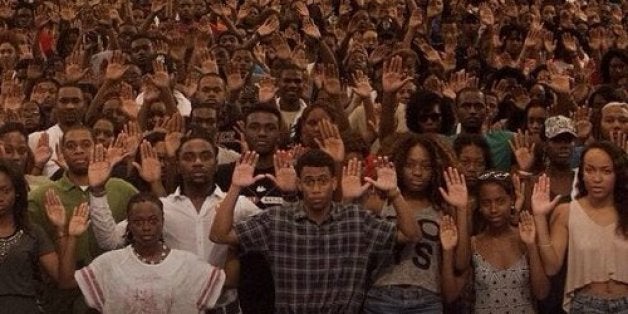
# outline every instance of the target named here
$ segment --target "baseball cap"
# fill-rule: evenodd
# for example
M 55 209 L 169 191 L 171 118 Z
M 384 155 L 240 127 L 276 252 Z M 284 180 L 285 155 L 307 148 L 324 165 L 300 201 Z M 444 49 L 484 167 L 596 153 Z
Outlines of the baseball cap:
M 545 124 L 545 135 L 549 140 L 561 134 L 567 133 L 572 135 L 575 137 L 577 136 L 575 126 L 573 120 L 562 115 L 553 116 L 546 119 Z

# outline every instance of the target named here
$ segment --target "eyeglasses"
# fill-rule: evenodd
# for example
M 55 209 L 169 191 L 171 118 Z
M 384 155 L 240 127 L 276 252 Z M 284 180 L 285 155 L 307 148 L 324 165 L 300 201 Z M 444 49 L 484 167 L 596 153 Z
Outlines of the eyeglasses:
M 489 171 L 481 174 L 478 178 L 478 180 L 484 181 L 491 180 L 495 180 L 504 181 L 510 179 L 510 175 L 508 172 L 498 171 Z
M 438 121 L 441 119 L 441 115 L 438 113 L 434 112 L 432 113 L 420 115 L 418 117 L 419 122 L 426 122 L 429 120 L 434 121 Z

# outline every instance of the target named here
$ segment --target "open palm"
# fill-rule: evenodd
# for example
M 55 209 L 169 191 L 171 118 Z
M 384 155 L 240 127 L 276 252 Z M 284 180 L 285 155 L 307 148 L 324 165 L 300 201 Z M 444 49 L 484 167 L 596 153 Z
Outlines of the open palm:
M 550 198 L 550 181 L 549 177 L 545 174 L 543 174 L 538 181 L 534 186 L 532 195 L 531 200 L 532 210 L 535 215 L 547 215 L 557 204 L 561 196 L 557 196 L 553 201 Z
M 466 208 L 468 201 L 468 192 L 464 175 L 460 174 L 456 168 L 449 167 L 444 173 L 444 177 L 446 185 L 446 190 L 439 186 L 439 191 L 447 203 L 457 208 Z
M 88 204 L 85 202 L 74 208 L 73 214 L 69 221 L 68 228 L 68 235 L 76 237 L 82 235 L 87 229 L 89 225 L 89 211 Z
M 65 209 L 57 193 L 52 189 L 48 189 L 50 190 L 46 191 L 44 205 L 48 219 L 57 229 L 64 229 L 66 224 L 66 214 Z

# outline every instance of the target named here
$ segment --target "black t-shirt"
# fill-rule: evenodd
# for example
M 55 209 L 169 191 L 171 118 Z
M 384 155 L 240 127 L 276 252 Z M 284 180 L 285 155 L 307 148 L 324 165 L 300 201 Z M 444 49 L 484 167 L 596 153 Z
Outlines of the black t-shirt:
M 242 188 L 241 195 L 245 196 L 261 209 L 265 209 L 274 206 L 282 205 L 283 201 L 280 190 L 274 185 L 273 181 L 267 178 L 263 178 L 250 186 L 243 189 Z M 230 185 L 233 172 L 235 167 L 235 163 L 226 164 L 218 166 L 215 177 L 216 184 L 224 191 L 228 190 Z M 266 169 L 255 169 L 254 176 L 261 174 L 274 174 L 274 166 Z
M 274 283 L 269 263 L 261 253 L 251 253 L 240 256 L 240 280 L 238 290 L 241 308 L 244 314 L 269 314 L 274 313 Z M 270 179 L 265 178 L 240 191 L 241 195 L 245 196 L 262 209 L 280 205 L 283 201 L 281 193 Z M 230 185 L 233 172 L 235 167 L 235 163 L 231 163 L 219 166 L 215 175 L 215 182 L 223 191 L 227 191 Z M 264 174 L 274 174 L 274 167 L 264 169 L 256 169 L 253 175 Z

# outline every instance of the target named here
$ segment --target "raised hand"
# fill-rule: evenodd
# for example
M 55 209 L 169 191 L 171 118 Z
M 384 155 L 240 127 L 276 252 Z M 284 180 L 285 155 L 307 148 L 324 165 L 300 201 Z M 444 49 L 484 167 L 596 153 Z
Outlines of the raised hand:
M 157 153 L 150 143 L 150 142 L 144 140 L 140 146 L 140 150 L 141 164 L 133 161 L 133 165 L 137 170 L 140 176 L 145 182 L 152 183 L 156 182 L 161 180 L 161 165 L 157 155 Z
M 550 178 L 545 174 L 541 175 L 538 180 L 538 181 L 534 186 L 531 199 L 531 203 L 532 211 L 534 215 L 547 215 L 555 208 L 559 201 L 561 196 L 559 195 L 554 198 L 554 200 L 550 200 Z
M 309 63 L 309 60 L 307 56 L 306 49 L 305 45 L 299 44 L 293 50 L 290 58 L 293 64 L 294 64 L 298 67 L 303 70 L 306 70 Z
M 24 101 L 25 97 L 23 93 L 22 88 L 20 84 L 14 81 L 9 84 L 3 85 L 3 91 L 4 97 L 3 106 L 4 110 L 18 111 L 22 109 L 22 105 Z M 4 89 L 6 85 L 6 90 Z
M 119 50 L 113 51 L 105 72 L 105 79 L 113 81 L 117 81 L 121 79 L 129 67 L 128 65 L 125 65 L 125 59 L 123 53 Z
M 524 133 L 519 129 L 518 132 L 514 134 L 513 139 L 509 140 L 509 144 L 516 158 L 517 163 L 521 171 L 530 171 L 534 163 L 535 159 L 534 152 L 536 144 L 534 142 L 528 131 Z
M 121 109 L 124 114 L 131 120 L 137 120 L 139 112 L 139 107 L 134 98 L 132 86 L 126 83 L 122 83 L 120 89 L 120 97 L 119 97 L 121 104 Z
M 574 52 L 578 51 L 577 50 L 577 41 L 575 37 L 572 34 L 568 33 L 563 33 L 562 38 L 563 45 L 567 51 Z
M 49 135 L 44 131 L 39 137 L 36 149 L 33 151 L 34 163 L 37 168 L 42 169 L 45 165 L 50 159 L 52 155 L 52 150 L 49 145 Z
M 366 177 L 365 180 L 377 189 L 387 193 L 394 191 L 398 188 L 396 170 L 395 172 L 394 164 L 388 160 L 388 157 L 379 156 L 376 163 L 376 168 L 377 180 L 373 180 L 372 178 Z
M 412 80 L 412 78 L 403 73 L 402 66 L 402 58 L 399 56 L 394 56 L 389 60 L 384 62 L 383 72 L 382 79 L 382 83 L 384 92 L 393 94 L 395 93 L 408 82 Z
M 345 147 L 340 134 L 338 127 L 328 120 L 324 119 L 319 121 L 318 125 L 320 130 L 321 135 L 321 139 L 316 138 L 314 139 L 318 146 L 322 150 L 331 156 L 336 163 L 340 163 L 344 162 L 345 154 Z
M 381 45 L 376 48 L 372 52 L 369 57 L 369 62 L 372 66 L 373 65 L 377 64 L 383 60 L 388 56 L 390 52 L 390 48 L 386 45 Z
M 531 214 L 525 210 L 520 213 L 519 230 L 520 238 L 525 244 L 530 245 L 534 245 L 536 241 L 536 229 L 534 220 Z
M 574 119 L 577 136 L 580 139 L 584 140 L 588 139 L 591 135 L 593 127 L 591 122 L 592 112 L 592 108 L 584 106 L 580 106 L 572 116 L 573 121 Z
M 440 240 L 442 247 L 443 251 L 451 251 L 457 246 L 458 242 L 458 233 L 455 221 L 452 217 L 448 215 L 444 215 L 441 219 L 439 223 L 440 228 L 439 235 Z
M 258 27 L 257 32 L 261 38 L 269 35 L 275 32 L 279 27 L 279 20 L 277 16 L 275 15 L 271 15 L 271 16 L 267 18 L 265 22 L 259 27 Z
M 282 36 L 277 33 L 275 33 L 270 37 L 271 39 L 271 44 L 274 51 L 275 51 L 276 57 L 282 60 L 288 60 L 291 56 L 291 51 L 290 47 L 286 41 Z
M 170 77 L 165 66 L 164 62 L 157 59 L 154 59 L 152 65 L 153 63 L 153 73 L 150 77 L 150 81 L 157 87 L 161 89 L 170 87 Z
M 126 136 L 124 143 L 124 151 L 131 156 L 135 156 L 141 140 L 142 136 L 141 132 L 140 127 L 137 121 L 129 121 L 123 128 L 123 132 Z
M 489 6 L 488 3 L 485 2 L 480 4 L 479 11 L 481 25 L 482 24 L 486 26 L 491 26 L 495 23 L 495 19 L 492 10 Z
M 165 144 L 166 152 L 167 156 L 171 158 L 176 157 L 176 152 L 179 148 L 181 144 L 181 141 L 184 135 L 185 127 L 184 120 L 182 116 L 177 112 L 167 121 L 166 126 L 166 131 Z
M 265 76 L 260 79 L 259 84 L 258 95 L 258 99 L 259 103 L 266 103 L 272 100 L 275 96 L 278 90 L 275 84 L 275 79 L 270 76 Z
M 274 154 L 274 163 L 275 175 L 265 175 L 274 182 L 277 187 L 284 193 L 291 193 L 297 191 L 297 182 L 298 180 L 296 172 L 294 168 L 294 156 L 291 151 L 279 150 Z
M 325 91 L 331 95 L 340 95 L 342 92 L 342 86 L 340 80 L 338 69 L 335 65 L 331 64 L 327 64 L 324 68 L 325 69 L 325 73 L 323 77 L 323 87 Z
M 83 78 L 88 73 L 89 69 L 84 67 L 85 57 L 85 48 L 83 44 L 79 44 L 77 47 L 66 60 L 65 73 L 65 80 L 72 83 L 77 82 Z
M 370 97 L 373 90 L 368 77 L 362 71 L 358 70 L 352 75 L 354 86 L 351 88 L 353 92 L 359 96 L 363 99 Z
M 94 148 L 91 156 L 90 163 L 88 169 L 88 177 L 89 187 L 99 189 L 104 187 L 110 176 L 114 165 L 107 158 L 106 150 L 102 144 L 97 144 Z
M 423 11 L 419 8 L 413 10 L 408 23 L 408 27 L 412 29 L 415 29 L 419 27 L 423 24 Z
M 246 142 L 245 129 L 245 122 L 239 119 L 233 127 L 233 130 L 236 132 L 239 139 L 238 140 L 240 146 L 240 150 L 243 154 L 251 150 L 250 149 L 247 140 Z
M 241 90 L 243 87 L 245 83 L 245 78 L 243 77 L 239 67 L 235 66 L 228 66 L 226 70 L 227 80 L 227 87 L 228 91 L 232 92 Z
M 251 185 L 262 178 L 266 177 L 266 175 L 262 174 L 254 176 L 255 167 L 260 156 L 255 151 L 249 151 L 241 156 L 240 160 L 237 161 L 234 170 L 232 177 L 232 185 L 241 188 L 243 188 Z
M 446 191 L 443 187 L 439 187 L 439 191 L 446 202 L 455 207 L 459 209 L 466 209 L 468 202 L 468 192 L 464 175 L 458 172 L 459 171 L 455 168 L 450 167 L 443 173 L 443 177 L 445 181 Z
M 548 30 L 545 30 L 543 36 L 543 45 L 546 51 L 550 54 L 552 54 L 555 50 L 557 45 L 557 41 L 554 37 L 554 33 Z
M 303 23 L 302 31 L 308 36 L 315 39 L 319 39 L 321 38 L 321 34 L 319 29 L 316 25 L 312 20 L 311 18 L 304 18 L 303 21 L 302 25 Z
M 343 198 L 347 200 L 352 200 L 357 198 L 363 195 L 364 193 L 371 185 L 369 182 L 362 184 L 361 174 L 362 170 L 362 163 L 355 158 L 349 160 L 348 165 L 343 167 L 343 173 L 341 182 Z
M 294 3 L 294 8 L 299 15 L 303 17 L 309 17 L 309 11 L 305 3 L 301 1 L 298 1 Z
M 617 131 L 619 132 L 612 132 L 609 134 L 610 140 L 613 144 L 621 149 L 627 154 L 628 154 L 628 138 L 627 134 L 621 131 Z
M 66 226 L 66 214 L 65 209 L 58 195 L 54 189 L 51 188 L 46 191 L 44 201 L 44 205 L 47 216 L 52 225 L 56 228 L 59 233 L 64 233 Z
M 208 74 L 212 73 L 217 74 L 219 73 L 218 66 L 214 57 L 212 53 L 208 49 L 204 48 L 197 52 L 197 60 L 198 66 L 194 67 L 203 74 Z
M 89 207 L 87 202 L 84 202 L 74 208 L 73 213 L 68 224 L 68 235 L 73 237 L 77 237 L 82 235 L 86 231 L 89 226 Z

